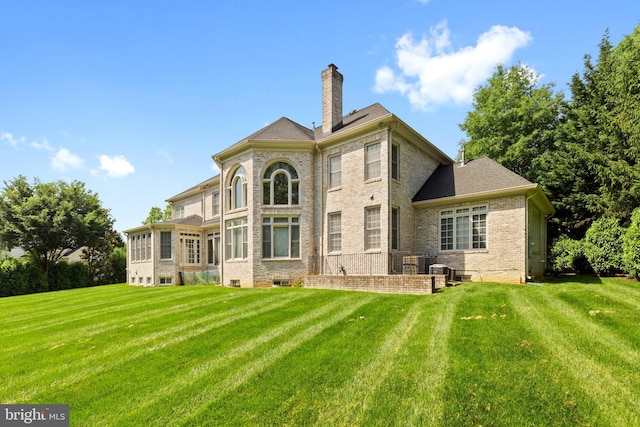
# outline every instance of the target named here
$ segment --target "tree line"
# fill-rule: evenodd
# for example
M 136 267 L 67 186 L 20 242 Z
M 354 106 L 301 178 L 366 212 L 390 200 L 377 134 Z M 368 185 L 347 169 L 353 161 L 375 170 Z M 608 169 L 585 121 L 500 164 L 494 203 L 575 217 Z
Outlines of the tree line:
M 114 222 L 108 210 L 102 206 L 97 194 L 86 189 L 84 183 L 77 181 L 69 183 L 62 181 L 44 183 L 36 179 L 30 184 L 23 175 L 9 181 L 4 181 L 4 187 L 0 195 L 0 296 L 5 296 L 122 282 L 126 281 L 126 255 L 124 241 L 118 232 L 113 229 Z M 80 250 L 82 262 L 66 262 L 63 257 L 71 250 Z M 27 254 L 20 259 L 11 258 L 8 251 L 15 247 L 22 248 Z
M 640 270 L 638 231 L 640 224 L 640 48 L 640 24 L 616 46 L 612 45 L 607 31 L 600 40 L 597 59 L 584 55 L 583 71 L 573 75 L 568 85 L 570 97 L 555 89 L 555 84 L 540 84 L 540 75 L 520 64 L 510 67 L 498 66 L 486 83 L 475 90 L 473 108 L 460 126 L 468 138 L 461 142 L 467 158 L 489 156 L 506 167 L 541 186 L 556 209 L 556 215 L 550 220 L 549 233 L 552 240 L 550 268 L 555 271 L 572 270 L 610 274 L 624 272 L 637 277 Z

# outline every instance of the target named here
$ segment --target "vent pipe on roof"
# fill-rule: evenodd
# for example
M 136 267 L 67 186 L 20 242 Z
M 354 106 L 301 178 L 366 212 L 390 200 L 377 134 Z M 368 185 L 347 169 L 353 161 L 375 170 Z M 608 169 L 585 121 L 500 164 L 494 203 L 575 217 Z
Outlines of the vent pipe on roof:
M 335 131 L 342 120 L 342 91 L 343 75 L 337 71 L 338 67 L 331 63 L 321 74 L 322 80 L 322 132 L 327 133 Z
M 461 148 L 461 166 L 464 166 L 466 163 L 465 156 L 466 146 L 463 144 Z

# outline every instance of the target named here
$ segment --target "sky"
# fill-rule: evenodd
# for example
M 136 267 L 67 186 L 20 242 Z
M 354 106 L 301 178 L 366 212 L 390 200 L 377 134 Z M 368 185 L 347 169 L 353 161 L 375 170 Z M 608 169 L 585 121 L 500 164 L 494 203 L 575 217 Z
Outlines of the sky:
M 614 46 L 640 23 L 639 0 L 610 0 L 604 3 L 564 0 L 512 1 L 397 0 L 251 1 L 247 0 L 183 1 L 138 0 L 82 1 L 0 0 L 0 179 L 2 185 L 20 175 L 40 182 L 81 180 L 110 211 L 119 232 L 140 225 L 154 205 L 164 208 L 166 199 L 219 173 L 211 156 L 284 116 L 309 128 L 321 125 L 321 71 L 333 62 L 343 75 L 343 113 L 379 102 L 454 159 L 465 136 L 459 127 L 472 107 L 474 89 L 486 82 L 497 65 L 525 64 L 541 76 L 540 84 L 553 84 L 567 95 L 571 75 L 582 71 L 586 53 L 596 58 L 600 41 L 607 30 Z

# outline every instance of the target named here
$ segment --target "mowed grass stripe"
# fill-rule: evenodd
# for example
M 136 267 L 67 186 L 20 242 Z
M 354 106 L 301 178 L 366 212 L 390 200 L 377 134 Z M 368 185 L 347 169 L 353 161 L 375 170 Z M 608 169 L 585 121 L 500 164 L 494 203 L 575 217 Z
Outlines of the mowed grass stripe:
M 40 392 L 43 381 L 50 380 L 50 387 L 63 388 L 79 382 L 87 378 L 115 368 L 120 365 L 128 363 L 164 348 L 175 345 L 216 328 L 220 328 L 233 322 L 250 317 L 259 315 L 284 306 L 296 300 L 309 297 L 313 294 L 289 293 L 287 294 L 277 294 L 246 305 L 241 308 L 233 308 L 229 311 L 217 312 L 210 315 L 199 317 L 191 321 L 141 336 L 135 336 L 130 340 L 94 353 L 84 358 L 63 365 L 45 366 L 40 369 L 34 369 L 31 373 L 20 379 L 19 384 L 30 384 L 29 388 L 13 390 L 7 386 L 0 390 L 0 401 L 11 403 L 30 401 Z M 8 386 L 14 383 L 9 381 Z
M 567 338 L 572 339 L 577 342 L 589 342 L 591 347 L 595 344 L 599 345 L 603 348 L 608 350 L 609 355 L 614 354 L 621 362 L 626 364 L 628 368 L 633 368 L 640 367 L 640 350 L 634 347 L 627 341 L 619 337 L 615 332 L 600 324 L 595 323 L 595 318 L 598 314 L 589 315 L 589 310 L 580 311 L 571 305 L 558 298 L 558 295 L 552 295 L 548 293 L 537 293 L 536 297 L 535 305 L 557 313 L 561 313 L 563 322 L 565 329 Z M 613 310 L 609 310 L 605 309 L 605 311 L 613 311 L 609 314 L 614 314 Z M 598 312 L 591 310 L 592 314 Z
M 598 362 L 589 356 L 589 350 L 572 343 L 568 333 L 557 326 L 557 322 L 549 321 L 562 315 L 542 306 L 526 296 L 523 292 L 510 292 L 514 307 L 522 318 L 526 319 L 530 328 L 536 332 L 540 340 L 554 357 L 554 363 L 560 366 L 573 377 L 584 394 L 588 395 L 597 407 L 602 418 L 612 425 L 640 425 L 640 413 L 638 409 L 638 399 L 637 390 L 640 384 L 632 388 L 623 383 L 610 367 Z M 581 324 L 576 324 L 575 329 L 581 328 Z
M 456 289 L 454 293 L 448 292 L 443 300 L 444 305 L 433 322 L 434 328 L 429 340 L 429 344 L 422 360 L 421 370 L 415 381 L 418 387 L 415 396 L 411 397 L 413 408 L 407 419 L 407 425 L 427 425 L 434 426 L 443 424 L 444 418 L 444 408 L 446 404 L 443 398 L 443 389 L 448 366 L 449 352 L 448 340 L 457 305 L 463 293 Z
M 1 317 L 0 322 L 1 327 L 25 323 L 31 324 L 40 322 L 40 320 L 63 314 L 68 315 L 74 312 L 89 312 L 94 308 L 112 304 L 122 301 L 129 301 L 133 298 L 153 298 L 153 294 L 143 295 L 128 289 L 123 285 L 109 285 L 102 287 L 96 287 L 73 290 L 67 290 L 5 298 L 0 298 L 0 311 L 10 311 L 14 314 L 10 317 Z M 121 288 L 124 292 L 103 292 L 102 288 Z M 47 296 L 42 299 L 36 298 L 40 296 Z
M 189 395 L 188 390 L 201 381 L 216 377 L 213 372 L 223 370 L 245 356 L 252 352 L 258 352 L 261 347 L 291 331 L 302 327 L 311 322 L 315 322 L 320 318 L 327 316 L 341 306 L 350 305 L 357 302 L 361 296 L 345 295 L 331 301 L 299 317 L 294 318 L 255 337 L 235 347 L 229 349 L 215 357 L 193 367 L 188 372 L 169 383 L 165 384 L 151 395 L 143 396 L 139 399 L 128 402 L 125 406 L 120 408 L 121 416 L 113 419 L 115 424 L 128 424 L 135 423 L 136 418 L 140 418 L 139 414 L 146 412 L 155 412 L 152 407 L 161 401 L 167 399 L 179 400 L 181 396 Z
M 224 301 L 229 301 L 242 297 L 248 297 L 248 294 L 237 293 L 233 294 L 226 294 L 212 295 L 208 299 L 189 294 L 160 301 L 152 300 L 143 305 L 138 301 L 133 306 L 122 310 L 114 308 L 112 312 L 102 313 L 108 320 L 100 322 L 86 322 L 75 327 L 59 328 L 60 332 L 33 334 L 31 330 L 27 336 L 23 331 L 20 335 L 15 335 L 13 340 L 17 344 L 0 349 L 0 353 L 12 353 L 21 351 L 29 344 L 30 351 L 39 350 L 67 344 L 71 342 L 88 341 L 99 335 L 104 335 L 124 327 L 131 327 L 165 317 L 180 314 L 184 315 L 202 308 Z M 123 315 L 120 311 L 134 311 L 128 315 Z M 174 304 L 183 300 L 187 301 L 181 304 Z M 154 309 L 157 304 L 161 306 Z M 171 305 L 167 306 L 168 301 Z
M 99 304 L 87 304 L 83 305 L 73 304 L 71 306 L 61 309 L 58 308 L 50 310 L 43 307 L 41 312 L 35 313 L 29 318 L 24 318 L 16 320 L 13 319 L 1 325 L 9 329 L 8 337 L 19 334 L 27 330 L 31 333 L 41 330 L 50 329 L 54 328 L 58 329 L 62 326 L 72 323 L 90 319 L 106 314 L 115 314 L 119 312 L 138 308 L 142 305 L 157 304 L 161 304 L 178 299 L 198 297 L 199 293 L 186 291 L 184 294 L 167 293 L 163 294 L 158 293 L 129 295 L 127 297 L 104 300 Z M 20 326 L 10 326 L 16 322 L 20 323 Z M 124 304 L 117 304 L 122 301 L 128 301 Z M 48 320 L 42 321 L 43 317 Z
M 177 408 L 166 425 L 201 425 L 205 421 L 199 418 L 199 414 L 206 411 L 208 406 L 225 397 L 234 390 L 245 383 L 257 374 L 271 366 L 295 349 L 353 313 L 359 308 L 375 299 L 374 295 L 362 295 L 345 309 L 338 312 L 327 318 L 320 319 L 312 325 L 307 327 L 277 347 L 267 351 L 261 355 L 256 355 L 256 359 L 250 363 L 242 365 L 225 377 L 209 385 L 204 385 L 202 390 L 190 399 L 189 406 Z
M 388 333 L 385 340 L 381 344 L 378 350 L 370 360 L 366 361 L 363 367 L 357 371 L 350 381 L 344 385 L 330 401 L 325 402 L 325 407 L 319 409 L 318 420 L 318 425 L 336 426 L 341 425 L 360 425 L 362 417 L 374 400 L 378 390 L 393 368 L 395 358 L 420 318 L 421 311 L 418 303 L 413 303 L 406 314 L 400 321 L 393 330 Z

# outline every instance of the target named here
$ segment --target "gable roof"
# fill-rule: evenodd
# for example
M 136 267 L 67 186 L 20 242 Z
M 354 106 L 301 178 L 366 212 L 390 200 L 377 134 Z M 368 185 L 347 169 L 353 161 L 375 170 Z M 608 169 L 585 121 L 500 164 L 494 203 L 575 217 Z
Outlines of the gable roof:
M 429 178 L 414 197 L 413 202 L 423 201 L 449 197 L 458 197 L 481 193 L 495 192 L 514 188 L 527 187 L 536 185 L 513 172 L 488 157 L 482 157 L 463 163 L 440 165 Z
M 288 149 L 296 149 L 311 150 L 318 144 L 333 143 L 365 126 L 373 127 L 379 125 L 383 127 L 401 123 L 406 129 L 411 128 L 395 116 L 378 102 L 359 110 L 354 110 L 343 117 L 339 125 L 331 132 L 324 133 L 321 125 L 312 130 L 286 117 L 282 117 L 276 121 L 268 125 L 213 156 L 214 161 L 220 165 L 222 160 L 231 157 L 251 148 Z M 424 140 L 430 151 L 442 162 L 447 163 L 452 160 L 418 133 L 412 130 L 413 134 Z
M 448 203 L 461 202 L 481 198 L 491 198 L 519 194 L 526 194 L 533 197 L 543 213 L 550 214 L 555 211 L 551 204 L 538 185 L 533 183 L 504 167 L 495 161 L 487 157 L 481 157 L 464 163 L 446 164 L 438 167 L 412 199 L 413 203 L 419 205 L 442 205 Z
M 309 140 L 309 141 L 314 140 L 313 131 L 285 117 L 281 117 L 281 118 L 259 130 L 246 138 L 244 140 L 289 140 L 300 141 Z

